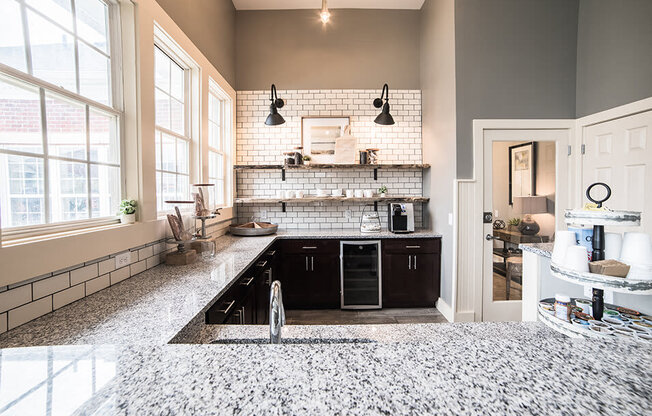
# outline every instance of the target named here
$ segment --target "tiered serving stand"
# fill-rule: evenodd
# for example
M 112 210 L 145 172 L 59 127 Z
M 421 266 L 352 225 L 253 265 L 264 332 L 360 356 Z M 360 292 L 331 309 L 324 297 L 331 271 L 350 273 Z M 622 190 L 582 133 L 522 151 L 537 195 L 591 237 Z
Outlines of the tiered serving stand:
M 604 307 L 604 290 L 620 293 L 625 293 L 639 295 L 652 295 L 652 280 L 639 280 L 571 270 L 552 262 L 550 268 L 552 276 L 568 282 L 590 287 L 592 291 L 593 316 L 597 320 L 602 319 Z M 590 225 L 594 226 L 593 249 L 593 260 L 604 260 L 604 226 L 610 226 L 631 227 L 640 226 L 641 213 L 633 211 L 605 211 L 565 210 L 565 221 L 567 225 L 583 226 Z M 571 337 L 614 337 L 607 334 L 593 331 L 587 326 L 565 321 L 556 317 L 545 309 L 539 304 L 538 308 L 539 320 L 548 326 Z M 600 206 L 610 195 L 611 191 L 607 185 L 600 183 L 593 185 L 587 189 L 587 197 Z M 608 191 L 607 198 L 601 201 L 594 200 L 590 195 L 591 188 L 596 185 L 604 185 Z M 605 305 L 610 309 L 617 309 L 617 305 Z M 554 299 L 543 299 L 542 302 L 554 302 Z

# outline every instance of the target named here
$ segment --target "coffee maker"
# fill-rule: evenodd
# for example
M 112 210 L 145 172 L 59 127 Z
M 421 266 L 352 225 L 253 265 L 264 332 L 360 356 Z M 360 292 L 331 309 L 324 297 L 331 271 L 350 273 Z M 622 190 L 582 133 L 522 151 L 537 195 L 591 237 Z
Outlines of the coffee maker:
M 390 203 L 388 206 L 388 230 L 394 233 L 407 233 L 414 232 L 414 208 L 412 203 Z

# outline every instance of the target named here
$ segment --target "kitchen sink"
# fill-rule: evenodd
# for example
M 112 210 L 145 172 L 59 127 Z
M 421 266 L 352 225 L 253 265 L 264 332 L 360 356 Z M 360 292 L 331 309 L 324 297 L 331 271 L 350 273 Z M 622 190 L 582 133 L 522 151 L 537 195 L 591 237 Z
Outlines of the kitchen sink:
M 345 344 L 368 343 L 376 343 L 375 340 L 363 338 L 283 338 L 281 341 L 282 344 Z M 270 340 L 267 338 L 242 338 L 240 339 L 218 339 L 211 342 L 213 344 L 270 344 Z

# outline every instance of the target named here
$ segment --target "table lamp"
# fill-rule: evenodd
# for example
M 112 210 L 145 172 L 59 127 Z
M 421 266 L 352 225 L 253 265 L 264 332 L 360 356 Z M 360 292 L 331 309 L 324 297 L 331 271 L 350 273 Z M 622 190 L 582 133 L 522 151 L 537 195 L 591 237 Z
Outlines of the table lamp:
M 531 214 L 547 213 L 547 197 L 543 196 L 515 196 L 513 208 L 515 213 L 522 213 L 524 215 L 518 227 L 519 231 L 524 235 L 535 235 L 540 231 L 540 227 L 533 218 Z

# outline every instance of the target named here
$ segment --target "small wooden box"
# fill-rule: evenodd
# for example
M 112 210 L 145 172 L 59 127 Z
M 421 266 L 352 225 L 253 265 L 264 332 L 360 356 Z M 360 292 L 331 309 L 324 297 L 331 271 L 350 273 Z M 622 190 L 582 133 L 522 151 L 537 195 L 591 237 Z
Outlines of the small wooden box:
M 189 249 L 182 252 L 177 251 L 167 254 L 165 260 L 166 264 L 171 265 L 186 265 L 194 263 L 197 259 L 197 254 L 195 250 Z

